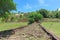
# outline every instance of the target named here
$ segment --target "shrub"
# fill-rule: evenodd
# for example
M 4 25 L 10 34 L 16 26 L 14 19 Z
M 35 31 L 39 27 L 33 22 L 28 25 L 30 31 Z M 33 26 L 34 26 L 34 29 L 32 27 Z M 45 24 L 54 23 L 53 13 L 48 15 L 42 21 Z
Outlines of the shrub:
M 30 24 L 34 23 L 34 19 L 33 18 L 29 18 L 29 24 Z
M 30 13 L 28 18 L 29 22 L 29 24 L 36 22 L 39 22 L 43 17 L 41 14 L 37 13 Z

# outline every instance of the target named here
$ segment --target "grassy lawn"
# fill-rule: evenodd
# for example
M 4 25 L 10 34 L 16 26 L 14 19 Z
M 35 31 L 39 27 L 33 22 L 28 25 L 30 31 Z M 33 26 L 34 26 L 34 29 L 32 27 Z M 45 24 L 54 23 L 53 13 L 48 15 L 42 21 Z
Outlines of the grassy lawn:
M 60 37 L 60 22 L 43 22 L 42 25 L 43 26 L 47 29 L 49 30 L 59 37 Z
M 6 23 L 0 23 L 0 31 L 2 31 L 12 29 L 20 27 L 27 25 L 27 22 L 10 22 Z

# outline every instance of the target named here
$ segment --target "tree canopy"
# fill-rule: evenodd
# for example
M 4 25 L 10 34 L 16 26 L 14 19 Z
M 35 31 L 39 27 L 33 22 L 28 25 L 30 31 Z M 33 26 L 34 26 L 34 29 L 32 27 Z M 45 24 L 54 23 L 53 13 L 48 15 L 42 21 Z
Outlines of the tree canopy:
M 29 17 L 28 21 L 29 19 L 29 24 L 33 23 L 34 22 L 38 22 L 42 20 L 43 16 L 40 14 L 36 12 L 31 12 L 30 14 L 29 12 L 28 19 Z
M 16 10 L 16 6 L 14 2 L 12 1 L 14 0 L 0 0 L 0 16 L 4 16 L 5 14 L 5 12 L 10 12 L 12 10 Z
M 42 14 L 44 18 L 47 18 L 48 11 L 45 9 L 41 9 L 37 11 L 39 12 L 38 13 Z

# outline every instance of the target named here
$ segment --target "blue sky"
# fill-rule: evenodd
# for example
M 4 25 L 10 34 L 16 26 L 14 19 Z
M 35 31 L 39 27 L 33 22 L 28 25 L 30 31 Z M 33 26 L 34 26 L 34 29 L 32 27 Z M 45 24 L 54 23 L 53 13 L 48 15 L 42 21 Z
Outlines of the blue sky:
M 16 4 L 17 11 L 25 12 L 29 12 L 38 10 L 42 8 L 49 10 L 57 10 L 55 9 L 60 8 L 60 0 L 14 0 L 14 1 Z

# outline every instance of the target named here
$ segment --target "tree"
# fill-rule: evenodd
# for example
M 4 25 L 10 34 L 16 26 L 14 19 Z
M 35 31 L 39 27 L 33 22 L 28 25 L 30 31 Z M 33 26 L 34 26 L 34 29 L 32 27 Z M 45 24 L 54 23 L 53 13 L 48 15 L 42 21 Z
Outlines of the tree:
M 48 16 L 48 18 L 55 18 L 56 17 L 55 14 L 56 16 L 56 11 L 49 11 Z
M 58 17 L 58 13 L 57 12 L 55 16 L 56 16 L 57 19 Z
M 3 16 L 1 21 L 3 21 L 7 22 L 10 16 L 8 12 L 5 12 L 4 18 Z
M 28 17 L 29 21 L 29 25 L 30 24 L 34 22 L 39 22 L 39 20 L 40 20 L 44 17 L 42 15 L 36 12 L 31 12 Z
M 42 10 L 38 10 L 38 13 L 42 14 L 44 18 L 47 18 L 48 17 L 47 13 L 48 15 L 48 11 L 44 9 L 40 9 Z
M 57 11 L 56 16 L 55 14 L 56 18 L 60 18 L 60 11 Z
M 6 12 L 10 12 L 12 10 L 16 10 L 16 6 L 14 2 L 12 1 L 14 0 L 0 0 L 0 16 L 3 17 L 4 17 L 5 13 Z

